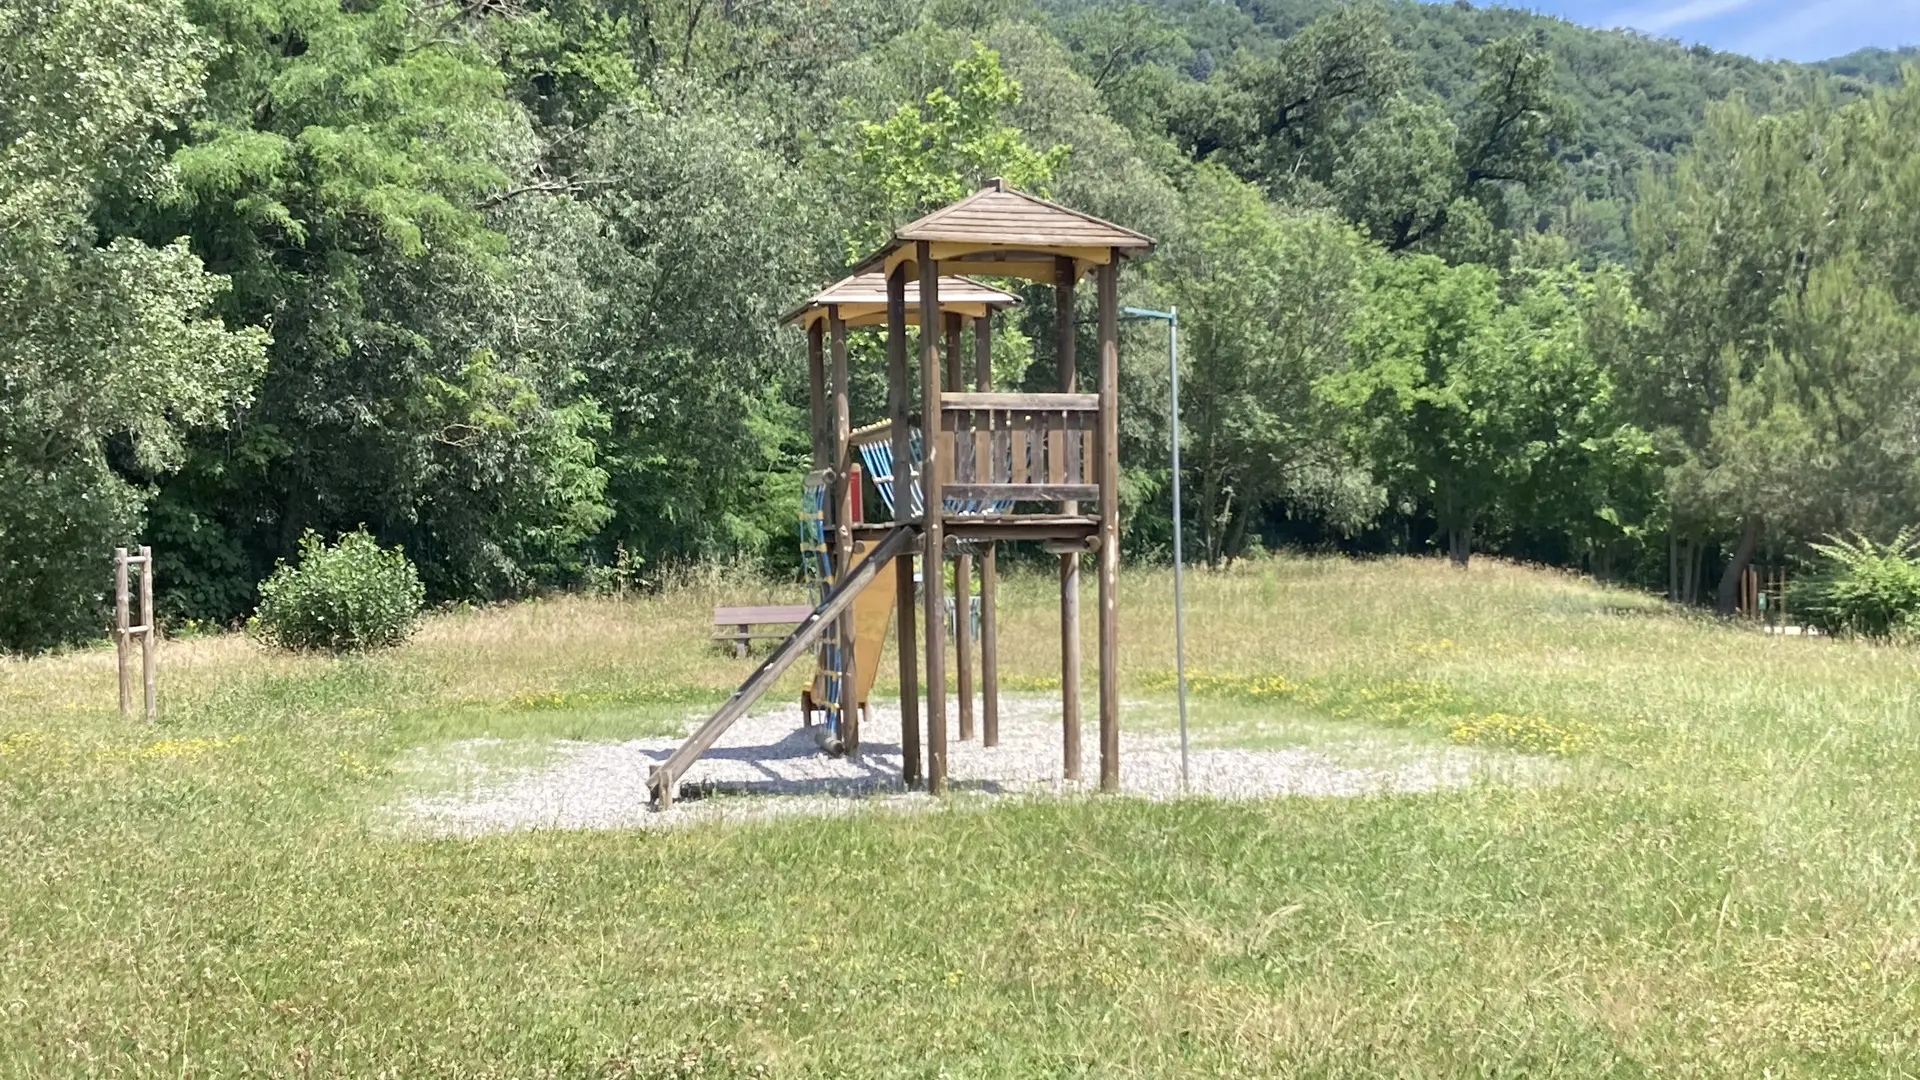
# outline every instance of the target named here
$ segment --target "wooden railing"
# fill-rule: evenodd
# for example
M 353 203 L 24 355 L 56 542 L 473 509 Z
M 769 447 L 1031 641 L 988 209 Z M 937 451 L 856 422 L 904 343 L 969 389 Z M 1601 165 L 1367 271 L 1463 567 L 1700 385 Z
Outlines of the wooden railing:
M 1098 395 L 1074 393 L 946 393 L 941 399 L 942 452 L 939 456 L 943 494 L 949 500 L 976 501 L 1095 502 L 1100 497 L 1094 462 L 1099 403 Z
M 1099 496 L 1095 461 L 1098 421 L 1098 395 L 1074 393 L 975 393 L 949 392 L 942 395 L 939 462 L 944 500 L 950 509 L 957 504 L 985 504 L 985 508 L 1013 502 L 1097 503 Z M 884 421 L 852 431 L 849 441 L 856 447 L 891 444 L 891 425 Z M 884 473 L 877 466 L 868 471 L 875 484 L 890 484 L 900 467 L 886 456 Z M 917 485 L 920 472 L 917 461 L 908 469 L 909 485 Z

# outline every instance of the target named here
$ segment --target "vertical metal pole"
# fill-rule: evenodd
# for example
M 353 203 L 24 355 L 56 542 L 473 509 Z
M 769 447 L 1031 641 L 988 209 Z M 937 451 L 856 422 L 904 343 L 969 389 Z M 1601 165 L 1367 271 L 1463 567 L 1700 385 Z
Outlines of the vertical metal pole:
M 1118 620 L 1118 381 L 1119 377 L 1117 276 L 1120 253 L 1111 251 L 1108 262 L 1095 268 L 1098 302 L 1099 372 L 1098 376 L 1099 416 L 1097 447 L 1099 498 L 1099 545 L 1098 622 L 1099 643 L 1098 702 L 1100 750 L 1100 790 L 1110 793 L 1120 790 L 1120 770 Z
M 1177 307 L 1170 309 L 1169 330 L 1169 359 L 1171 410 L 1172 515 L 1173 519 L 1174 591 L 1176 641 L 1176 672 L 1181 750 L 1181 777 L 1183 794 L 1189 791 L 1190 775 L 1188 728 L 1187 689 L 1184 671 L 1183 526 L 1182 518 L 1179 387 L 1177 351 Z

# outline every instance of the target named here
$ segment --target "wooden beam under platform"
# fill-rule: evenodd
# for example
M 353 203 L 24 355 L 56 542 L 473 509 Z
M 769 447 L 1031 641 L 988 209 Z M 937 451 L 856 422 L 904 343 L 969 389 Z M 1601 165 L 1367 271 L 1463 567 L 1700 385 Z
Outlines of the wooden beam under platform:
M 953 539 L 1015 541 L 1086 540 L 1098 533 L 1098 519 L 1077 515 L 962 516 L 951 515 L 944 520 L 944 535 Z

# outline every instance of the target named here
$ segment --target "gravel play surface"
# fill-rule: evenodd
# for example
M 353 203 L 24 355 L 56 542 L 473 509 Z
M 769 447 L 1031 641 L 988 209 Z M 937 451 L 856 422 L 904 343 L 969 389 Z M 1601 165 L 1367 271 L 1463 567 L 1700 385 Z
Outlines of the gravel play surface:
M 678 746 L 679 738 L 638 739 L 619 743 L 561 742 L 543 765 L 523 768 L 464 767 L 484 759 L 490 740 L 472 740 L 440 750 L 431 769 L 458 780 L 452 789 L 406 799 L 396 809 L 409 826 L 440 834 L 465 835 L 526 829 L 663 827 L 717 820 L 752 820 L 784 815 L 823 815 L 881 808 L 909 810 L 937 805 L 927 794 L 902 790 L 898 709 L 876 705 L 858 757 L 832 758 L 819 750 L 813 730 L 802 728 L 796 706 L 750 714 L 735 724 L 685 776 L 681 801 L 665 813 L 649 807 L 646 776 Z M 1389 755 L 1381 765 L 1342 763 L 1310 748 L 1241 749 L 1194 745 L 1191 754 L 1192 795 L 1219 798 L 1318 797 L 1438 790 L 1489 778 L 1514 779 L 1519 768 L 1513 758 L 1490 756 L 1463 746 Z M 1002 703 L 999 746 L 949 739 L 949 786 L 958 798 L 1069 796 L 1098 787 L 1097 723 L 1083 719 L 1084 783 L 1068 785 L 1062 775 L 1060 716 L 1057 700 L 1011 698 Z M 1176 732 L 1122 730 L 1121 775 L 1123 791 L 1150 799 L 1180 795 L 1180 752 Z

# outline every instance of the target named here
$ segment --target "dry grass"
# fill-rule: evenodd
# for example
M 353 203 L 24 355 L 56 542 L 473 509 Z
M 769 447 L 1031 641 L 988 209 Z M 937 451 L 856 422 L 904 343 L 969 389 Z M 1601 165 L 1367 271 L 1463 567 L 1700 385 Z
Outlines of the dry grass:
M 770 587 L 713 579 L 640 600 L 563 600 L 438 616 L 403 650 L 345 661 L 269 655 L 233 637 L 170 643 L 163 653 L 164 721 L 157 731 L 115 717 L 110 652 L 0 663 L 0 1077 L 194 1075 L 529 1077 L 1190 1075 L 1905 1076 L 1920 1071 L 1920 740 L 1914 652 L 1760 633 L 1665 612 L 1657 602 L 1550 573 L 1488 563 L 1463 576 L 1433 561 L 1351 562 L 1283 558 L 1189 578 L 1196 721 L 1216 740 L 1516 738 L 1575 731 L 1558 785 L 1255 804 L 1030 801 L 965 813 L 847 818 L 649 835 L 574 832 L 416 843 L 371 827 L 397 761 L 419 744 L 475 735 L 622 737 L 659 731 L 726 693 L 748 667 L 706 644 L 708 608 Z M 1165 572 L 1125 577 L 1125 683 L 1131 723 L 1165 723 L 1172 634 Z M 1010 682 L 1045 685 L 1057 672 L 1052 581 L 1039 573 L 1008 578 L 1003 653 Z

